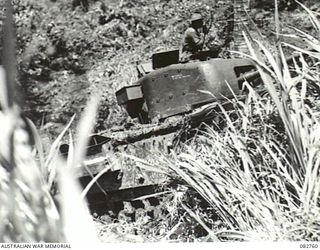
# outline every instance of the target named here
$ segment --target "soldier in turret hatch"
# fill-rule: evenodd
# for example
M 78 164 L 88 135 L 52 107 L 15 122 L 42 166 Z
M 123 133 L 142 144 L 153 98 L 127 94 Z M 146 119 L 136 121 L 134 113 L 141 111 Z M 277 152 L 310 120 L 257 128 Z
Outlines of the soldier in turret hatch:
M 185 31 L 183 40 L 182 51 L 182 56 L 181 60 L 184 61 L 190 59 L 190 56 L 193 55 L 202 50 L 204 44 L 205 38 L 205 34 L 207 33 L 207 29 L 203 22 L 203 18 L 201 14 L 197 13 L 194 13 L 191 18 L 191 22 L 189 28 Z

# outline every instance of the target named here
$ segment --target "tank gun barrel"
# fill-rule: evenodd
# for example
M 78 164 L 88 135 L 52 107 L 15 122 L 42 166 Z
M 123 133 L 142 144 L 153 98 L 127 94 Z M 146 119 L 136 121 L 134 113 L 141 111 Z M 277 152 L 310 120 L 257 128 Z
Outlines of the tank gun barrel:
M 252 71 L 245 73 L 241 75 L 237 78 L 238 82 L 241 83 L 245 81 L 252 81 L 256 80 L 260 78 L 260 75 L 258 70 L 253 70 L 255 71 Z M 293 64 L 294 60 L 298 59 L 301 56 L 299 55 L 295 55 L 288 57 L 286 60 L 287 64 L 289 65 Z
M 260 75 L 258 70 L 257 70 L 243 74 L 237 78 L 237 80 L 239 83 L 243 83 L 245 81 L 253 81 L 260 78 Z

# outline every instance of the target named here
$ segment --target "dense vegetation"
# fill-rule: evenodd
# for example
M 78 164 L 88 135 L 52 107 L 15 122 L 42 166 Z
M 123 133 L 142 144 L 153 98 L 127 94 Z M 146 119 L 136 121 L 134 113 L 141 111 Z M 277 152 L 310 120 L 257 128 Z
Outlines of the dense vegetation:
M 37 124 L 46 124 L 45 129 L 56 135 L 69 120 L 74 113 L 79 114 L 84 107 L 89 94 L 99 91 L 102 97 L 99 115 L 101 120 L 105 121 L 107 127 L 123 122 L 124 116 L 115 103 L 114 91 L 124 84 L 130 83 L 136 80 L 136 74 L 135 65 L 144 61 L 148 61 L 153 52 L 166 49 L 179 48 L 182 36 L 192 12 L 198 11 L 203 13 L 207 23 L 213 22 L 213 29 L 219 31 L 215 43 L 224 44 L 226 34 L 223 26 L 224 10 L 216 7 L 215 1 L 190 1 L 182 0 L 174 2 L 157 0 L 149 1 L 83 1 L 74 1 L 70 2 L 60 1 L 36 1 L 32 0 L 24 1 L 14 0 L 18 48 L 19 81 L 25 101 L 24 105 L 24 113 Z M 258 8 L 252 9 L 252 17 L 266 32 L 267 39 L 274 37 L 272 15 L 272 8 L 268 7 L 264 10 L 258 7 L 267 6 L 257 4 L 253 1 L 252 5 Z M 311 25 L 302 18 L 292 18 L 289 11 L 283 18 L 298 22 L 302 27 Z M 282 1 L 280 8 L 285 9 L 291 6 L 291 1 Z M 231 1 L 224 1 L 225 7 Z
M 38 124 L 45 123 L 50 130 L 55 132 L 69 120 L 73 113 L 79 113 L 85 105 L 88 95 L 97 91 L 102 92 L 100 119 L 107 119 L 111 108 L 114 117 L 110 123 L 114 125 L 119 119 L 115 113 L 119 111 L 115 104 L 114 91 L 120 86 L 136 79 L 135 65 L 143 60 L 147 61 L 155 50 L 179 47 L 181 36 L 187 24 L 186 20 L 190 15 L 192 9 L 200 9 L 205 10 L 205 5 L 200 2 L 186 1 L 170 2 L 157 0 L 152 2 L 140 1 L 128 1 L 116 2 L 90 1 L 87 9 L 80 5 L 58 1 L 51 2 L 27 1 L 15 1 L 16 21 L 18 40 L 19 78 L 25 95 L 26 103 L 25 114 Z M 51 107 L 55 107 L 54 112 Z
M 318 19 L 319 3 L 311 2 L 309 10 L 300 6 L 294 13 L 283 11 L 281 21 L 273 21 L 272 11 L 256 9 L 252 11 L 253 18 L 261 28 L 258 43 L 246 35 L 251 56 L 256 62 L 266 91 L 261 94 L 247 85 L 248 91 L 244 102 L 236 99 L 230 101 L 234 108 L 226 111 L 222 106 L 215 125 L 206 127 L 194 137 L 175 148 L 170 153 L 154 150 L 150 161 L 123 154 L 116 155 L 117 159 L 133 159 L 140 168 L 155 169 L 179 181 L 179 189 L 172 191 L 160 208 L 159 215 L 154 221 L 143 214 L 135 223 L 128 223 L 125 219 L 113 224 L 108 217 L 95 219 L 95 229 L 82 201 L 78 186 L 68 171 L 83 161 L 87 136 L 94 125 L 94 120 L 99 103 L 95 94 L 105 88 L 104 105 L 100 106 L 100 116 L 108 117 L 109 126 L 121 123 L 121 111 L 114 105 L 113 90 L 136 79 L 134 68 L 136 63 L 149 58 L 152 52 L 158 48 L 171 48 L 177 46 L 191 10 L 204 7 L 192 1 L 123 1 L 119 2 L 89 1 L 75 1 L 68 3 L 61 1 L 39 2 L 30 1 L 14 1 L 15 19 L 17 27 L 19 82 L 25 93 L 26 105 L 24 111 L 39 127 L 42 121 L 46 128 L 58 135 L 47 153 L 43 153 L 44 146 L 33 122 L 21 119 L 18 110 L 7 103 L 7 99 L 1 96 L 0 122 L 2 130 L 0 141 L 0 222 L 0 241 L 71 241 L 75 242 L 95 240 L 96 229 L 102 241 L 136 241 L 140 242 L 165 240 L 186 241 L 320 240 L 319 194 L 320 186 L 318 181 L 320 160 L 319 141 L 319 82 L 320 24 Z M 68 162 L 63 162 L 58 156 L 58 146 L 74 119 L 73 113 L 82 113 L 82 119 L 78 119 L 78 138 L 75 148 L 71 147 Z M 281 24 L 290 36 L 290 42 L 272 43 L 265 38 L 276 38 L 277 34 L 269 31 L 267 27 Z M 60 200 L 58 208 L 51 194 L 57 184 L 63 192 L 54 199 Z M 298 55 L 293 64 L 287 65 L 285 57 L 294 53 Z M 282 1 L 282 8 L 290 8 L 292 1 Z M 292 27 L 285 27 L 288 15 L 292 17 Z M 32 146 L 26 126 L 36 140 Z M 1 76 L 1 87 L 8 86 Z M 299 45 L 309 45 L 307 51 Z

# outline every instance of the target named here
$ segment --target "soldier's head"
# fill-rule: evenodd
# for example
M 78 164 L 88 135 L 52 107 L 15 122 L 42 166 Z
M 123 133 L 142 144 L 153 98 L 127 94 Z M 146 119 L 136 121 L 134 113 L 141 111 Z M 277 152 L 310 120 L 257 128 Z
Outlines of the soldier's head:
M 203 19 L 202 15 L 198 13 L 193 13 L 195 14 L 192 14 L 191 18 L 190 22 L 191 20 L 191 25 L 190 23 L 191 27 L 192 27 L 196 29 L 204 27 L 203 26 Z

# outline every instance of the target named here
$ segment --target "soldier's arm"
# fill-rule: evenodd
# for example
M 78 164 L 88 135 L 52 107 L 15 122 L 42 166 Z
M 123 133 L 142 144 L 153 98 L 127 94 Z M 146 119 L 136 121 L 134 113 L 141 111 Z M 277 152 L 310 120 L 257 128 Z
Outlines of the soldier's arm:
M 188 31 L 187 36 L 190 40 L 190 41 L 193 45 L 199 49 L 202 47 L 203 43 L 203 37 L 199 36 L 196 31 L 192 29 Z

